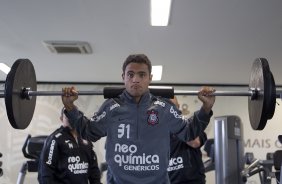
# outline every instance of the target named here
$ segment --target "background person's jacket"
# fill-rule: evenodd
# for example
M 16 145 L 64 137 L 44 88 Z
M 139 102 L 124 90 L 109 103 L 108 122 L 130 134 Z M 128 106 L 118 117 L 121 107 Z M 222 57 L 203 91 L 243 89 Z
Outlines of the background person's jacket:
M 91 184 L 100 184 L 100 171 L 98 167 L 97 158 L 95 153 L 93 150 L 93 146 L 91 142 L 81 139 L 78 135 L 77 142 L 72 135 L 69 128 L 61 126 L 61 127 L 53 132 L 46 140 L 40 156 L 38 174 L 38 180 L 40 184 L 88 184 L 88 182 Z
M 171 184 L 202 184 L 206 183 L 205 169 L 203 164 L 201 148 L 205 143 L 207 139 L 206 133 L 202 132 L 199 136 L 201 144 L 200 147 L 196 148 L 190 147 L 187 143 L 180 140 L 174 135 L 171 135 L 171 140 L 170 144 L 171 144 L 171 156 L 168 169 L 168 173 L 170 178 Z

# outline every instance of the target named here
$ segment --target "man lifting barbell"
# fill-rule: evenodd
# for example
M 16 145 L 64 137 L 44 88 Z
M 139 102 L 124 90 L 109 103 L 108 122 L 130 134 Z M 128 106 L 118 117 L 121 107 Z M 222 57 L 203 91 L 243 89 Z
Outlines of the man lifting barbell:
M 77 90 L 73 87 L 69 87 L 63 88 L 63 93 L 62 100 L 66 110 L 66 114 L 72 124 L 83 137 L 96 141 L 103 137 L 107 136 L 106 145 L 106 159 L 108 166 L 107 179 L 109 183 L 134 183 L 138 184 L 151 183 L 169 183 L 167 168 L 169 159 L 170 139 L 170 133 L 174 133 L 182 140 L 187 142 L 196 138 L 202 130 L 206 128 L 212 115 L 212 110 L 215 100 L 215 96 L 211 95 L 215 90 L 210 87 L 204 87 L 199 92 L 198 97 L 203 103 L 202 108 L 198 111 L 189 119 L 182 117 L 174 107 L 163 98 L 152 95 L 149 91 L 148 87 L 152 79 L 151 70 L 151 63 L 145 54 L 138 54 L 136 55 L 131 55 L 124 61 L 122 77 L 125 86 L 125 90 L 116 98 L 106 100 L 97 113 L 90 119 L 86 118 L 73 103 L 78 99 Z
M 6 78 L 4 94 L 0 93 L 0 98 L 5 96 L 5 102 L 7 114 L 11 126 L 17 129 L 25 129 L 30 123 L 32 119 L 36 103 L 36 96 L 59 96 L 63 95 L 62 91 L 36 91 L 37 87 L 37 84 L 35 72 L 32 62 L 28 59 L 17 59 L 15 62 Z M 248 96 L 248 104 L 250 124 L 254 130 L 262 130 L 266 125 L 267 121 L 273 117 L 275 110 L 276 102 L 276 98 L 282 98 L 282 90 L 276 90 L 274 78 L 268 64 L 268 61 L 264 58 L 258 58 L 253 62 L 249 86 L 249 90 L 245 91 L 217 91 L 211 94 L 217 96 Z M 149 90 L 153 95 L 169 98 L 173 98 L 174 95 L 198 95 L 199 91 L 174 90 L 173 87 L 159 88 L 150 86 Z M 116 87 L 104 87 L 103 91 L 78 91 L 78 95 L 104 95 L 104 98 L 113 98 L 121 94 L 124 88 Z

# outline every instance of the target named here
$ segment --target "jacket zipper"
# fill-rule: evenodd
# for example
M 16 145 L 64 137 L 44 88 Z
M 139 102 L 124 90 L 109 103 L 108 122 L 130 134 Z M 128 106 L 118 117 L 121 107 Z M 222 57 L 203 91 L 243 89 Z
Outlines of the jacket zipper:
M 136 129 L 136 139 L 139 140 L 139 131 L 138 133 L 139 127 L 139 120 L 138 122 L 139 118 L 139 104 L 136 104 L 136 113 L 137 111 L 136 115 L 137 113 L 136 118 L 136 125 L 137 123 L 136 127 L 137 131 Z

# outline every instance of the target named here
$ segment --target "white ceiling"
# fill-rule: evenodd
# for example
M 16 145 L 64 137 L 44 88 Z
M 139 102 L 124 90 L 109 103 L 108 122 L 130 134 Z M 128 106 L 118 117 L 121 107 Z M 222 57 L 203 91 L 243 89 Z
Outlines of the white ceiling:
M 37 81 L 66 82 L 121 82 L 121 64 L 130 53 L 146 53 L 154 65 L 164 65 L 163 78 L 157 83 L 196 83 L 205 84 L 209 83 L 218 84 L 248 84 L 253 61 L 259 57 L 267 58 L 277 85 L 282 85 L 282 0 L 173 0 L 170 23 L 168 27 L 150 27 L 150 0 L 0 0 L 0 62 L 6 62 L 10 67 L 17 58 L 27 58 L 32 61 L 36 71 Z M 93 53 L 88 55 L 70 54 L 53 54 L 42 43 L 47 40 L 80 41 L 86 41 L 90 43 L 93 49 Z M 0 80 L 5 80 L 5 75 L 1 73 Z

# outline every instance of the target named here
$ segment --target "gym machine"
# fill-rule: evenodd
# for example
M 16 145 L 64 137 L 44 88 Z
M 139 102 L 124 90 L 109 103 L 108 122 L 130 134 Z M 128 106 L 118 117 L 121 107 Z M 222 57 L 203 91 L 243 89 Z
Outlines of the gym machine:
M 3 176 L 3 171 L 2 166 L 3 162 L 1 160 L 0 163 L 0 177 Z M 2 157 L 2 153 L 0 151 L 0 159 Z
M 23 164 L 18 175 L 17 182 L 17 184 L 23 184 L 27 172 L 37 172 L 38 170 L 38 165 L 41 151 L 44 145 L 45 139 L 48 137 L 46 136 L 39 136 L 31 137 L 31 135 L 28 135 L 26 139 L 22 148 L 23 155 L 30 160 L 29 160 L 24 163 Z
M 214 149 L 214 139 L 207 139 L 207 141 L 205 143 L 204 148 L 203 148 L 209 158 L 205 161 L 204 162 L 205 173 L 206 172 L 207 172 L 215 170 L 215 166 Z
M 242 132 L 241 119 L 237 116 L 222 116 L 218 117 L 215 117 L 215 131 L 214 146 L 215 152 L 215 178 L 217 184 L 229 184 L 231 183 L 242 184 L 244 183 L 241 178 L 240 172 L 244 167 L 244 149 Z
M 243 182 L 247 182 L 248 178 L 249 178 L 257 174 L 259 175 L 259 177 L 261 184 L 271 184 L 273 178 L 276 179 L 276 172 L 272 170 L 272 169 L 274 165 L 273 153 L 268 153 L 265 160 L 258 159 L 254 158 L 254 154 L 249 152 L 248 152 L 246 153 L 245 154 L 245 159 L 247 167 L 242 170 L 241 173 L 242 180 Z
M 242 179 L 245 183 L 249 177 L 251 177 L 256 174 L 259 174 L 260 182 L 263 184 L 271 184 L 272 179 L 275 179 L 277 183 L 278 184 L 282 181 L 282 174 L 281 170 L 282 166 L 282 150 L 278 150 L 273 153 L 267 153 L 266 158 L 266 160 L 255 159 L 253 153 L 245 153 L 245 157 L 246 163 L 248 166 L 244 169 L 243 169 L 241 173 Z M 282 135 L 279 135 L 278 138 L 279 142 L 282 143 Z

